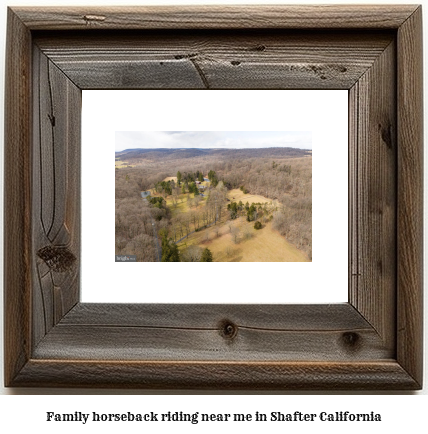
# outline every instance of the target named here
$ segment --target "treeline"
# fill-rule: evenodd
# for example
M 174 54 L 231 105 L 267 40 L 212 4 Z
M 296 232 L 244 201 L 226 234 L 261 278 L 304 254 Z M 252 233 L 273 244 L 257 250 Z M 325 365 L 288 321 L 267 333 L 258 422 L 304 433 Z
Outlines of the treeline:
M 225 212 L 227 200 L 226 197 L 227 191 L 222 182 L 219 182 L 217 187 L 209 189 L 205 203 L 205 206 L 201 207 L 198 206 L 201 200 L 200 196 L 195 195 L 193 199 L 189 193 L 186 198 L 189 211 L 185 213 L 180 213 L 170 219 L 170 224 L 169 229 L 172 240 L 177 241 L 187 236 L 194 231 L 197 232 L 210 226 L 214 226 L 220 221 L 224 221 L 226 218 Z
M 183 175 L 179 170 L 177 173 L 177 181 L 180 186 L 182 181 L 187 184 L 193 182 L 197 179 L 201 183 L 204 179 L 204 175 L 202 171 L 197 170 L 196 172 L 188 171 L 190 172 L 183 172 Z
M 277 230 L 289 241 L 298 248 L 306 253 L 311 260 L 312 258 L 312 203 L 311 198 L 305 197 L 301 197 L 283 196 L 281 199 L 281 204 L 279 208 L 273 215 L 273 228 Z
M 149 262 L 156 261 L 157 256 L 153 225 L 156 221 L 156 226 L 160 229 L 168 227 L 168 211 L 164 203 L 157 198 L 149 198 L 153 203 L 142 199 L 141 194 L 141 189 L 140 178 L 133 170 L 116 170 L 115 224 L 115 254 L 120 254 L 137 255 L 137 262 Z
M 226 186 L 231 189 L 241 187 L 244 192 L 261 195 L 278 202 L 278 209 L 273 216 L 273 228 L 279 231 L 284 237 L 298 248 L 306 253 L 308 257 L 312 260 L 312 158 L 307 157 L 302 159 L 272 160 L 257 160 L 253 159 L 241 161 L 236 161 L 219 164 L 215 167 L 219 177 L 223 179 Z
M 152 226 L 151 213 L 148 202 L 144 202 L 140 196 L 116 199 L 115 228 L 115 254 L 130 254 L 137 256 L 137 261 L 156 261 L 156 249 Z
M 310 151 L 296 148 L 278 147 L 270 148 L 254 148 L 232 149 L 217 148 L 213 149 L 207 148 L 188 148 L 184 149 L 164 148 L 151 148 L 130 149 L 115 153 L 115 158 L 120 161 L 125 161 L 131 164 L 138 164 L 144 162 L 144 164 L 161 161 L 191 159 L 195 160 L 196 158 L 213 157 L 219 160 L 226 158 L 240 159 L 253 158 L 296 158 L 303 157 L 310 155 Z
M 271 213 L 272 211 L 272 205 L 266 202 L 264 203 L 252 203 L 251 206 L 247 200 L 245 206 L 242 201 L 237 202 L 232 202 L 227 205 L 227 209 L 230 215 L 230 219 L 233 220 L 241 216 L 245 216 L 247 221 L 249 222 L 258 220 L 259 218 L 263 218 L 264 222 L 272 220 L 273 216 Z

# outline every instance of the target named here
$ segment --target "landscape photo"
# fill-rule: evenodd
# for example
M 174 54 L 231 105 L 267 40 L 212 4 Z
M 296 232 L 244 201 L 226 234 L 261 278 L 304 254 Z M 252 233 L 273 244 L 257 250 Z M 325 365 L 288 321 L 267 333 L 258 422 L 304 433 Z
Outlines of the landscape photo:
M 118 131 L 116 135 L 115 168 L 115 254 L 117 262 L 131 260 L 138 262 L 312 262 L 312 148 L 310 132 L 166 131 Z

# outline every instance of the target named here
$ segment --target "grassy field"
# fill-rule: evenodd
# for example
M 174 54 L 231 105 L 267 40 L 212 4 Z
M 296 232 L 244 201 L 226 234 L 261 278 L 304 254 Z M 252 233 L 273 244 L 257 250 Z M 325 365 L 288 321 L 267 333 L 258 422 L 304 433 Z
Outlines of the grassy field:
M 250 206 L 253 203 L 264 203 L 266 202 L 271 204 L 272 200 L 265 197 L 259 195 L 245 194 L 239 189 L 234 189 L 229 191 L 227 197 L 232 201 L 237 202 L 242 201 L 244 205 L 245 205 L 248 201 Z
M 121 168 L 130 167 L 134 167 L 134 165 L 130 165 L 129 163 L 125 161 L 115 160 L 115 168 Z
M 235 220 L 234 225 L 240 228 L 240 232 L 237 243 L 235 243 L 229 227 L 225 224 L 221 224 L 218 238 L 213 227 L 208 228 L 198 233 L 192 234 L 178 245 L 181 250 L 193 244 L 198 245 L 203 248 L 207 247 L 212 251 L 214 262 L 307 262 L 308 258 L 271 227 L 271 223 L 264 224 L 262 229 L 256 231 L 253 227 L 255 222 L 246 222 L 245 217 L 241 217 Z M 244 234 L 247 229 L 250 236 L 248 239 Z M 206 233 L 209 232 L 209 241 L 206 241 Z
M 305 254 L 291 244 L 277 232 L 273 230 L 270 222 L 266 224 L 259 230 L 254 229 L 254 222 L 247 222 L 244 215 L 232 221 L 228 220 L 228 212 L 225 210 L 221 221 L 214 225 L 192 234 L 177 245 L 181 251 L 191 245 L 197 245 L 204 248 L 208 247 L 213 254 L 214 262 L 307 262 L 308 259 Z M 232 201 L 247 203 L 271 203 L 271 199 L 258 195 L 244 194 L 240 189 L 228 191 L 228 198 Z M 231 233 L 237 228 L 238 233 L 236 237 Z M 186 213 L 184 205 L 181 209 Z
M 177 178 L 176 176 L 174 177 L 166 177 L 163 181 L 167 182 L 173 180 L 174 180 L 175 183 L 177 183 Z
M 229 220 L 229 213 L 226 208 L 228 201 L 223 209 L 221 220 L 217 224 L 193 233 L 178 244 L 180 252 L 190 245 L 197 245 L 203 248 L 208 247 L 213 255 L 214 262 L 305 262 L 309 261 L 306 255 L 291 244 L 275 230 L 273 230 L 270 222 L 264 224 L 261 230 L 254 229 L 254 221 L 247 222 L 246 217 L 242 216 L 234 220 Z M 188 194 L 180 195 L 175 207 L 172 196 L 167 196 L 166 203 L 171 212 L 173 217 L 204 208 L 207 197 L 202 197 L 198 207 L 190 207 L 187 198 Z M 228 191 L 227 196 L 230 201 L 249 203 L 271 204 L 272 200 L 260 195 L 245 194 L 239 189 Z M 153 196 L 161 196 L 153 191 Z M 193 199 L 194 193 L 189 195 Z M 238 235 L 233 235 L 236 230 Z M 170 177 L 165 180 L 174 179 Z
M 173 202 L 171 195 L 166 199 L 166 203 L 167 205 L 170 209 L 173 217 L 174 217 L 181 213 L 187 213 L 187 212 L 196 210 L 201 208 L 205 205 L 206 197 L 201 198 L 201 200 L 198 206 L 199 207 L 189 207 L 187 200 L 187 194 L 183 195 L 181 194 L 178 199 L 178 202 L 175 208 Z M 194 195 L 192 192 L 189 196 L 193 199 Z
M 185 194 L 179 194 L 177 204 L 178 205 L 174 206 L 173 197 L 169 195 L 166 199 L 166 204 L 171 211 L 173 217 L 175 217 L 179 214 L 188 212 L 198 210 L 204 206 L 207 196 L 201 197 L 198 207 L 189 207 L 187 199 L 188 193 Z M 163 196 L 160 194 L 156 193 L 154 189 L 151 189 L 151 195 L 154 197 L 158 197 Z M 163 180 L 166 182 L 170 180 L 177 182 L 177 177 L 168 177 Z M 203 182 L 202 185 L 208 187 L 211 182 Z M 195 196 L 194 193 L 190 193 L 190 197 L 192 200 Z

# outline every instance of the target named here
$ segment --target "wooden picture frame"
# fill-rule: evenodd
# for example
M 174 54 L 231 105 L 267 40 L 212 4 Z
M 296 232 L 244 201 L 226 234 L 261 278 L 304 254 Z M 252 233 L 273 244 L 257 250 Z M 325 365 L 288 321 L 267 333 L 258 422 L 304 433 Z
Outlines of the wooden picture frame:
M 21 386 L 254 389 L 418 389 L 422 387 L 422 223 L 423 219 L 422 42 L 422 6 L 334 6 L 240 6 L 9 8 L 8 13 L 6 75 L 5 162 L 5 386 Z M 80 129 L 81 89 L 115 89 L 302 89 L 349 89 L 349 302 L 335 305 L 143 305 L 86 304 L 79 301 L 80 211 Z

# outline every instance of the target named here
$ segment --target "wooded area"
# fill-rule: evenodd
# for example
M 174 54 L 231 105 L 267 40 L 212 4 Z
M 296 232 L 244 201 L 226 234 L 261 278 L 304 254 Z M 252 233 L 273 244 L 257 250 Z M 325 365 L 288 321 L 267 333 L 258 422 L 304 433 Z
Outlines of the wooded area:
M 116 153 L 116 239 L 115 254 L 137 255 L 137 261 L 300 261 L 312 260 L 312 160 L 311 151 L 291 148 L 221 149 L 134 149 Z M 257 244 L 247 242 L 258 236 L 259 242 L 271 243 L 271 238 L 265 236 L 272 231 L 282 236 L 293 248 L 301 251 L 300 255 L 283 256 L 284 245 L 280 246 L 277 254 L 273 244 L 265 246 L 270 254 L 259 257 L 253 253 L 248 255 L 247 249 L 260 250 Z

